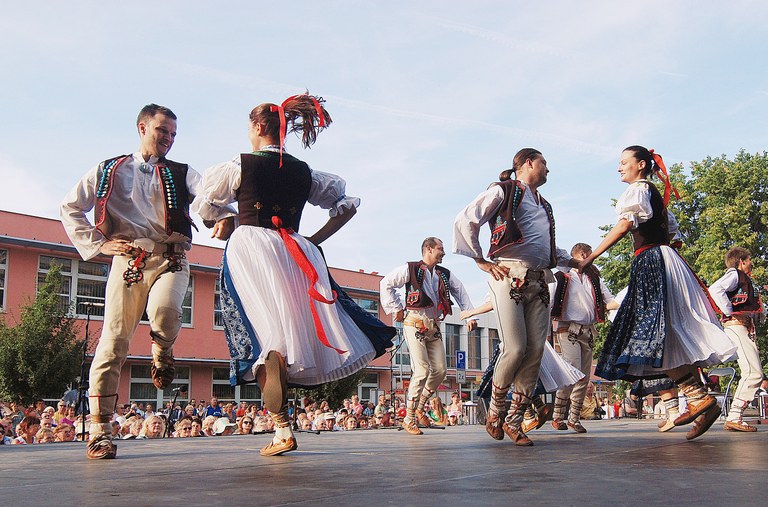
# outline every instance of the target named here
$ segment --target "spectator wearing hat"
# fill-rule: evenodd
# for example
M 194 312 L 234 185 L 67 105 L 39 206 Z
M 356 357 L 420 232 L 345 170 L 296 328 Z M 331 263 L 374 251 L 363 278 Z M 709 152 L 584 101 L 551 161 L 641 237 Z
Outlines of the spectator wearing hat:
M 237 424 L 232 422 L 225 416 L 218 418 L 213 424 L 212 429 L 214 436 L 226 436 L 234 434 L 237 429 Z

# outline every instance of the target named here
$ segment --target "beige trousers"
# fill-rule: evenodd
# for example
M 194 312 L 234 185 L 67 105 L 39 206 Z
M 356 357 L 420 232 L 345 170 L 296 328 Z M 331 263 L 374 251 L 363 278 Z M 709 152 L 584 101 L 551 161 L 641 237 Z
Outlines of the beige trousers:
M 741 376 L 733 397 L 732 408 L 739 404 L 744 405 L 745 402 L 750 403 L 753 399 L 762 379 L 762 371 L 759 353 L 756 343 L 749 337 L 749 333 L 747 327 L 742 325 L 725 325 L 724 329 L 726 333 L 737 346 L 738 360 L 738 365 L 740 370 Z M 733 411 L 735 415 L 741 411 Z
M 568 328 L 557 333 L 563 359 L 570 364 L 581 371 L 586 376 L 575 384 L 564 388 L 557 391 L 556 395 L 557 399 L 570 399 L 572 409 L 569 420 L 578 421 L 589 381 L 593 356 L 593 344 L 596 333 L 594 326 L 573 326 L 578 332 L 571 333 Z M 579 413 L 574 413 L 574 408 L 578 409 Z
M 120 371 L 127 357 L 130 341 L 145 310 L 149 319 L 153 358 L 172 357 L 172 348 L 181 327 L 181 308 L 189 280 L 189 264 L 186 258 L 181 259 L 182 271 L 172 272 L 168 271 L 168 260 L 161 254 L 152 254 L 147 257 L 142 280 L 128 287 L 123 278 L 130 256 L 114 256 L 106 287 L 105 310 L 103 329 L 94 356 L 90 371 L 89 401 L 91 414 L 99 416 L 112 416 L 116 405 Z
M 408 391 L 408 399 L 419 398 L 425 388 L 434 393 L 445 378 L 447 373 L 445 348 L 439 328 L 439 321 L 428 318 L 421 312 L 411 310 L 406 313 L 403 329 L 410 356 L 412 374 Z
M 501 333 L 500 354 L 495 367 L 493 378 L 494 385 L 502 389 L 514 383 L 514 391 L 529 398 L 533 396 L 550 323 L 549 308 L 549 293 L 543 271 L 528 271 L 524 283 L 519 287 L 509 278 L 500 281 L 490 278 L 489 284 L 493 306 L 497 314 Z

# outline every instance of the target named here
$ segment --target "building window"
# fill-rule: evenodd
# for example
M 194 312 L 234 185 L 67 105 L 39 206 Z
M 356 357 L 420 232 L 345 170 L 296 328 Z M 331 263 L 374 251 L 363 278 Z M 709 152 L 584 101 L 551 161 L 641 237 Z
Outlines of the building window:
M 85 316 L 89 313 L 93 316 L 103 316 L 106 287 L 109 270 L 109 264 L 47 256 L 40 256 L 38 270 L 38 287 L 43 283 L 47 274 L 50 270 L 51 266 L 55 264 L 61 266 L 62 283 L 60 295 L 60 300 L 63 307 L 69 309 L 74 308 L 74 313 L 78 316 Z M 84 303 L 93 303 L 102 305 L 97 307 L 84 305 Z
M 460 349 L 460 334 L 461 326 L 453 324 L 445 324 L 445 335 L 446 357 L 447 368 L 456 368 L 456 351 Z
M 188 400 L 189 392 L 189 388 L 190 368 L 186 366 L 176 366 L 175 378 L 171 386 L 164 390 L 157 389 L 152 382 L 151 375 L 151 364 L 132 364 L 130 370 L 131 375 L 129 393 L 130 401 L 138 403 L 150 403 L 158 413 L 164 408 L 164 404 L 173 400 L 174 394 L 173 389 L 184 386 L 186 387 L 186 392 L 183 388 L 179 393 L 176 403 L 181 403 L 183 407 Z
M 7 264 L 8 250 L 0 250 L 0 311 L 4 311 L 6 307 L 5 295 L 5 291 L 7 280 Z
M 367 402 L 372 401 L 374 405 L 378 402 L 377 397 L 379 381 L 379 375 L 376 373 L 366 373 L 358 387 L 358 396 L 364 407 Z
M 189 325 L 191 326 L 192 322 L 193 314 L 193 294 L 194 276 L 190 274 L 187 290 L 184 299 L 182 303 L 182 324 Z
M 489 353 L 491 359 L 499 346 L 500 342 L 498 330 L 493 328 L 488 328 L 489 346 Z
M 229 368 L 213 367 L 212 372 L 213 377 L 212 390 L 213 396 L 217 398 L 221 402 L 228 402 L 239 403 L 242 401 L 249 403 L 261 403 L 261 392 L 257 384 L 248 384 L 236 386 L 231 386 L 229 380 L 230 376 L 230 372 Z
M 217 398 L 221 402 L 234 402 L 236 398 L 235 393 L 235 387 L 230 385 L 230 372 L 229 368 L 214 367 L 212 370 L 213 383 L 212 381 L 212 396 Z
M 468 339 L 467 362 L 467 368 L 479 370 L 481 369 L 481 328 L 478 327 L 468 333 Z
M 376 299 L 368 299 L 356 297 L 352 297 L 353 301 L 358 305 L 364 310 L 373 316 L 378 318 L 379 314 L 379 301 Z
M 393 324 L 397 331 L 397 335 L 393 339 L 393 344 L 395 345 L 396 351 L 393 360 L 393 365 L 406 366 L 410 366 L 410 356 L 406 340 L 404 335 L 402 322 L 394 322 Z
M 224 320 L 222 312 L 220 295 L 221 297 L 221 279 L 217 276 L 215 281 L 214 298 L 214 329 L 224 329 Z

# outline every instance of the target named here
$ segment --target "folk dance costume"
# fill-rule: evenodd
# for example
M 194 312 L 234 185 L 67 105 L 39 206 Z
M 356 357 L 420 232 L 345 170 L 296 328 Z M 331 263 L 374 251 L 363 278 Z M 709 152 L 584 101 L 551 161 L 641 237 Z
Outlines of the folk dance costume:
M 731 268 L 710 287 L 710 294 L 724 315 L 724 329 L 737 346 L 738 352 L 738 364 L 741 372 L 741 376 L 724 426 L 726 430 L 744 432 L 756 431 L 756 427 L 749 425 L 742 420 L 743 412 L 754 397 L 761 383 L 762 371 L 759 353 L 756 342 L 755 321 L 764 317 L 764 309 L 757 290 L 750 276 L 742 270 Z
M 440 321 L 452 313 L 452 303 L 450 297 L 453 296 L 462 310 L 472 309 L 472 303 L 461 281 L 442 266 L 434 265 L 431 270 L 422 260 L 407 263 L 393 270 L 380 281 L 380 296 L 383 309 L 390 315 L 405 309 L 403 330 L 410 356 L 412 374 L 407 394 L 406 411 L 403 427 L 411 434 L 422 434 L 417 425 L 430 426 L 427 403 L 445 378 L 447 372 L 445 347 L 440 330 Z M 405 304 L 396 291 L 405 285 Z
M 573 269 L 566 273 L 558 270 L 555 274 L 556 283 L 550 284 L 550 293 L 553 299 L 552 314 L 556 328 L 562 356 L 567 362 L 580 370 L 584 377 L 574 385 L 559 389 L 556 394 L 552 426 L 559 430 L 565 430 L 569 427 L 579 433 L 587 433 L 580 421 L 582 407 L 588 384 L 591 371 L 594 343 L 596 335 L 595 323 L 605 321 L 606 303 L 613 300 L 613 295 L 609 292 L 596 269 L 592 268 L 583 274 Z M 566 423 L 566 407 L 570 400 L 570 407 Z
M 716 400 L 707 394 L 695 367 L 716 364 L 729 360 L 737 349 L 720 326 L 712 303 L 704 286 L 677 252 L 669 246 L 669 237 L 667 211 L 662 196 L 650 181 L 642 179 L 630 184 L 616 204 L 618 218 L 630 221 L 636 255 L 632 263 L 628 290 L 609 332 L 594 374 L 609 380 L 623 379 L 628 380 L 663 378 L 668 374 L 678 385 L 688 399 L 688 410 L 674 421 L 676 426 L 687 424 L 696 419 L 697 425 L 686 435 L 690 439 L 700 435 L 715 421 L 718 411 Z
M 332 217 L 359 206 L 360 199 L 345 195 L 345 182 L 337 176 L 313 170 L 305 163 L 280 150 L 279 146 L 267 146 L 256 152 L 239 155 L 206 171 L 201 200 L 196 203 L 196 211 L 205 219 L 213 219 L 222 207 L 237 201 L 239 224 L 228 240 L 223 259 L 221 293 L 222 312 L 225 323 L 225 333 L 231 356 L 230 381 L 232 385 L 254 382 L 258 368 L 263 364 L 266 372 L 265 404 L 287 444 L 274 451 L 262 449 L 262 455 L 273 455 L 297 448 L 288 426 L 287 405 L 287 385 L 313 386 L 346 377 L 362 369 L 390 344 L 396 330 L 370 318 L 378 333 L 370 339 L 356 322 L 360 312 L 353 318 L 345 308 L 352 301 L 343 294 L 344 304 L 336 304 L 339 292 L 334 291 L 326 263 L 319 249 L 298 232 L 303 209 L 307 203 L 327 209 Z
M 584 374 L 563 359 L 553 348 L 546 340 L 531 408 L 530 406 L 526 413 L 523 425 L 523 432 L 541 427 L 551 415 L 551 409 L 542 402 L 540 395 L 550 392 L 554 392 L 573 385 L 584 378 Z M 495 349 L 476 392 L 477 396 L 483 401 L 487 410 L 492 396 L 492 380 L 496 363 L 500 354 L 500 343 Z M 486 304 L 490 304 L 490 293 L 486 299 Z M 509 389 L 514 392 L 514 384 Z
M 507 278 L 500 280 L 490 277 L 489 282 L 493 306 L 497 314 L 501 336 L 500 353 L 494 369 L 492 384 L 492 399 L 486 428 L 493 438 L 502 440 L 505 432 L 519 445 L 533 445 L 520 429 L 526 409 L 532 401 L 550 323 L 549 312 L 550 298 L 548 284 L 554 279 L 549 269 L 558 265 L 567 265 L 571 258 L 566 252 L 555 247 L 555 225 L 551 205 L 521 180 L 507 180 L 490 186 L 457 215 L 454 224 L 454 252 L 477 259 L 483 259 L 483 251 L 478 239 L 480 227 L 488 223 L 491 230 L 490 258 L 509 270 Z M 505 407 L 507 393 L 513 383 L 515 387 L 508 414 Z
M 106 241 L 118 239 L 129 241 L 133 248 L 132 255 L 117 255 L 113 257 L 106 288 L 103 330 L 96 349 L 90 371 L 89 401 L 92 418 L 90 433 L 92 442 L 99 442 L 99 435 L 110 435 L 112 431 L 111 419 L 116 407 L 120 370 L 127 356 L 131 339 L 145 310 L 148 316 L 152 343 L 152 376 L 154 385 L 159 389 L 165 389 L 171 384 L 174 374 L 173 346 L 181 327 L 181 307 L 189 283 L 189 265 L 184 252 L 190 249 L 193 223 L 189 217 L 189 204 L 200 191 L 200 175 L 189 166 L 152 155 L 147 162 L 139 152 L 106 160 L 92 168 L 70 192 L 61 205 L 61 219 L 68 235 L 84 260 L 94 258 Z M 105 442 L 102 451 L 88 457 L 114 457 L 116 453 L 114 446 Z M 94 208 L 95 226 L 90 223 L 85 214 Z M 231 210 L 217 209 L 217 216 L 226 216 Z

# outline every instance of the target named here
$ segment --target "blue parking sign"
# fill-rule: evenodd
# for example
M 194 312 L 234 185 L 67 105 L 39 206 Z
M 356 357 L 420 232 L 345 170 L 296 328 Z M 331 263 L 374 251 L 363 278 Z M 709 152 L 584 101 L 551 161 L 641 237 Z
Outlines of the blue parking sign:
M 458 350 L 456 352 L 456 368 L 459 369 L 466 369 L 466 351 Z

